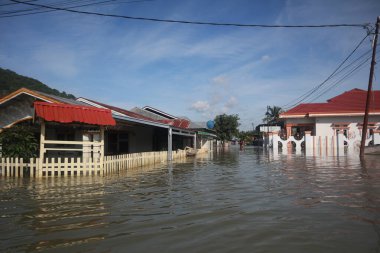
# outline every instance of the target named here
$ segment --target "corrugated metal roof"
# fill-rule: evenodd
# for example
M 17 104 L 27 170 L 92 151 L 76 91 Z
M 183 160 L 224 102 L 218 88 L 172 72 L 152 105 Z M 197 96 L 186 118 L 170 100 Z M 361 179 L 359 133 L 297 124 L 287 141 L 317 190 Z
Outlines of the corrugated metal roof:
M 84 99 L 93 103 L 101 106 L 102 107 L 107 108 L 114 111 L 122 114 L 126 116 L 138 119 L 150 121 L 158 123 L 160 123 L 160 121 L 152 119 L 153 118 L 147 117 L 145 116 L 128 110 L 113 106 L 96 101 L 90 99 L 84 98 Z
M 191 123 L 187 120 L 183 119 L 168 119 L 166 120 L 158 120 L 161 122 L 177 128 L 179 128 L 188 129 L 188 128 L 190 124 Z
M 155 120 L 165 120 L 166 118 L 159 115 L 142 109 L 137 107 L 135 107 L 130 110 L 131 111 L 138 114 L 148 117 Z
M 160 120 L 151 118 L 144 115 L 117 107 L 102 103 L 92 100 L 85 98 L 85 100 L 86 100 L 99 105 L 106 108 L 110 109 L 114 111 L 133 118 L 147 121 L 151 121 L 151 122 L 164 124 L 177 128 L 188 129 L 190 123 L 188 120 L 184 119 L 164 119 Z
M 349 91 L 348 91 L 341 94 L 328 100 L 327 99 L 327 103 L 309 103 L 301 104 L 281 114 L 281 117 L 289 117 L 293 115 L 311 115 L 326 114 L 330 115 L 337 114 L 364 113 L 366 101 L 367 91 L 358 89 L 354 89 Z M 378 90 L 372 92 L 372 99 L 370 109 L 370 113 L 380 112 L 380 91 Z
M 116 125 L 115 121 L 112 117 L 112 112 L 108 109 L 101 109 L 93 107 L 75 105 L 41 102 L 35 102 L 34 104 L 36 115 L 46 120 L 47 121 L 51 121 L 63 123 L 71 123 L 76 122 L 94 125 Z

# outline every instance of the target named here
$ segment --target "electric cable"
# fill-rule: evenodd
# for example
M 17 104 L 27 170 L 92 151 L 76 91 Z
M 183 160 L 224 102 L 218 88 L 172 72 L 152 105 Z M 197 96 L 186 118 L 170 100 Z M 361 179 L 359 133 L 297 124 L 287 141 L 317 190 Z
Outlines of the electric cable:
M 350 52 L 350 53 L 338 66 L 324 81 L 307 92 L 295 99 L 294 99 L 290 102 L 284 105 L 283 108 L 290 108 L 295 106 L 299 104 L 305 100 L 326 84 L 339 70 L 347 61 L 357 50 L 362 44 L 369 35 L 369 33 L 367 33 L 365 37 L 357 44 L 353 51 Z
M 89 3 L 72 6 L 68 6 L 65 8 L 69 9 L 85 7 L 100 5 L 119 4 L 135 3 L 140 2 L 147 2 L 156 1 L 154 0 L 136 0 L 132 1 L 116 2 L 119 0 L 109 0 L 105 1 L 96 2 L 86 1 L 68 1 L 54 4 L 52 7 L 62 7 L 66 5 L 75 3 L 76 2 L 91 2 Z M 57 10 L 51 9 L 46 10 L 46 8 L 44 7 L 35 7 L 37 8 L 32 8 L 21 10 L 17 10 L 5 12 L 1 12 L 0 14 L 0 18 L 3 18 L 21 16 L 31 15 L 50 12 L 58 11 Z M 31 12 L 31 11 L 35 11 L 36 12 Z M 19 3 L 15 3 L 13 4 L 17 4 Z M 8 15 L 5 14 L 10 14 Z
M 196 25 L 224 26 L 245 27 L 253 27 L 258 28 L 256 27 L 267 28 L 325 28 L 348 27 L 356 27 L 367 28 L 371 23 L 361 24 L 336 24 L 314 25 L 276 25 L 254 24 L 228 23 L 205 22 L 199 21 L 174 20 L 170 19 L 149 18 L 145 17 L 137 17 L 122 15 L 101 13 L 99 12 L 94 12 L 74 10 L 70 9 L 57 7 L 46 5 L 27 2 L 16 0 L 10 0 L 10 1 L 21 4 L 40 7 L 44 7 L 44 8 L 75 13 L 91 15 L 118 18 L 135 20 L 156 22 L 173 23 L 187 24 Z

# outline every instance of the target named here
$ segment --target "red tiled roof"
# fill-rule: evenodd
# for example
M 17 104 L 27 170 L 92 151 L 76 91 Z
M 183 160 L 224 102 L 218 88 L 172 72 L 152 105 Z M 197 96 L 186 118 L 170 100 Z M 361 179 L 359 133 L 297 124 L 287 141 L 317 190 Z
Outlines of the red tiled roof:
M 110 125 L 112 126 L 116 124 L 115 120 L 112 117 L 112 112 L 108 109 L 101 109 L 93 107 L 74 105 L 66 104 L 62 104 L 42 102 L 34 102 L 35 111 L 37 115 L 47 121 L 51 121 L 63 123 L 69 123 L 76 122 L 89 124 L 94 125 Z
M 301 104 L 281 114 L 280 117 L 283 118 L 294 116 L 320 115 L 349 114 L 364 114 L 366 101 L 367 91 L 359 89 L 354 89 L 349 91 L 348 91 L 341 94 L 328 100 L 327 99 L 327 103 L 309 103 Z M 370 109 L 370 113 L 380 113 L 380 90 L 372 91 L 372 99 Z
M 186 129 L 189 127 L 190 123 L 191 122 L 185 119 L 175 119 L 171 120 L 169 119 L 167 120 L 159 120 L 160 122 L 170 125 L 174 127 Z

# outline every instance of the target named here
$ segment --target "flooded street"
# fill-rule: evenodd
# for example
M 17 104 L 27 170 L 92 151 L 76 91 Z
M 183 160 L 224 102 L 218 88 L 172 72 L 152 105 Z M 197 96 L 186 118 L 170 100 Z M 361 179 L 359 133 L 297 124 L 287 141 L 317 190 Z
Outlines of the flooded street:
M 308 157 L 292 154 L 280 155 L 276 158 L 259 148 L 248 148 L 243 151 L 233 149 L 208 157 L 189 159 L 185 162 L 156 168 L 140 168 L 118 174 L 107 176 L 36 179 L 0 178 L 0 247 L 3 252 L 239 252 L 380 252 L 380 156 L 369 156 L 362 162 L 356 157 L 347 156 L 337 157 Z

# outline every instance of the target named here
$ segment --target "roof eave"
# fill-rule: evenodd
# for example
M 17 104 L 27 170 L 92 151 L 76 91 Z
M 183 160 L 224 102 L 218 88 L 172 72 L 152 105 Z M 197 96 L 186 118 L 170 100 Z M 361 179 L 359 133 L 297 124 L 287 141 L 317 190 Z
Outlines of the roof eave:
M 114 115 L 112 116 L 116 119 L 123 120 L 131 122 L 143 124 L 153 126 L 164 128 L 168 129 L 170 127 L 169 125 L 153 122 L 140 119 L 133 118 L 125 115 Z
M 293 118 L 305 118 L 309 116 L 310 116 L 312 115 L 302 114 L 297 114 L 293 115 L 289 114 L 290 115 L 280 115 L 281 120 L 282 119 Z
M 46 102 L 55 103 L 63 103 L 55 99 L 42 95 L 35 91 L 30 90 L 25 88 L 21 88 L 7 95 L 0 99 L 0 104 L 2 104 L 20 95 L 25 94 L 36 98 L 42 100 Z
M 363 116 L 364 114 L 364 112 L 343 112 L 341 113 L 311 113 L 310 116 L 315 117 L 319 117 L 323 116 L 326 117 L 343 116 Z M 369 115 L 380 115 L 380 112 L 370 112 Z

